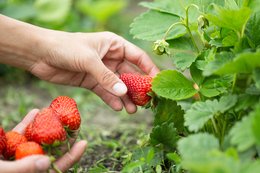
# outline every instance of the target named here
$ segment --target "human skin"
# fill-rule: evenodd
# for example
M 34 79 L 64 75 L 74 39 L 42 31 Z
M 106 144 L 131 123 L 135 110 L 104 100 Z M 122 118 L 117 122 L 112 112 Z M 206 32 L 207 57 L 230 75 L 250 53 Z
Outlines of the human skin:
M 106 103 L 112 108 L 117 111 L 122 110 L 124 106 L 128 113 L 132 113 L 136 112 L 137 108 L 126 95 L 127 89 L 123 82 L 119 79 L 118 75 L 125 73 L 140 73 L 155 76 L 159 70 L 144 51 L 116 34 L 109 32 L 85 33 L 71 33 L 46 29 L 42 28 L 12 19 L 0 14 L 0 63 L 6 64 L 27 70 L 39 78 L 54 83 L 82 87 L 90 90 L 97 94 Z
M 35 155 L 33 156 L 29 156 L 19 160 L 13 161 L 6 161 L 0 160 L 0 168 L 1 172 L 8 173 L 17 173 L 19 169 L 19 173 L 43 173 L 47 172 L 50 166 L 50 161 L 49 157 L 40 155 Z M 63 172 L 67 170 L 80 160 L 81 156 L 83 155 L 87 145 L 87 141 L 81 141 L 74 143 L 77 137 L 77 135 L 75 135 L 73 139 L 70 140 L 72 147 L 70 151 L 66 152 L 54 163 L 57 167 L 57 168 Z M 38 109 L 34 109 L 28 113 L 24 118 L 13 130 L 23 135 L 28 124 L 32 122 L 34 118 L 39 111 Z M 53 173 L 56 172 L 52 170 L 49 172 Z

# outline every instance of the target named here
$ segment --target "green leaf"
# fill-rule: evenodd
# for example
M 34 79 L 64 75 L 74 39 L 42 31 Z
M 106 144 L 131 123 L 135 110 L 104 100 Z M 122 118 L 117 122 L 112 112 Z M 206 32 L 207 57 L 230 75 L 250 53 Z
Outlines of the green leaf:
M 211 9 L 210 5 L 214 3 L 220 5 L 224 5 L 224 0 L 202 0 L 204 1 L 196 0 L 187 0 L 183 1 L 177 0 L 155 0 L 155 2 L 143 2 L 139 4 L 150 9 L 159 11 L 161 12 L 170 13 L 181 17 L 184 18 L 186 17 L 185 10 L 188 6 L 192 4 L 196 4 L 199 8 L 201 12 L 209 12 Z M 191 18 L 195 19 L 200 14 L 196 11 L 193 11 L 189 13 L 189 18 Z
M 256 173 L 260 172 L 260 163 L 259 159 L 257 160 L 255 160 L 248 163 L 242 164 L 241 163 L 241 168 L 239 172 L 240 173 Z
M 231 85 L 233 80 L 233 76 L 227 75 L 226 75 L 219 77 L 213 76 L 209 77 L 204 80 L 203 84 L 201 84 L 200 91 L 201 94 L 207 97 L 213 97 L 219 95 L 223 93 L 226 93 Z
M 260 10 L 260 1 L 258 0 L 250 0 L 248 5 L 253 11 L 254 12 L 259 12 Z
M 157 105 L 154 114 L 155 112 L 154 126 L 163 124 L 165 122 L 169 123 L 173 122 L 174 124 L 174 125 L 179 132 L 182 132 L 184 127 L 184 116 L 183 118 L 184 112 L 179 105 L 177 105 L 176 101 L 171 100 L 162 98 L 160 98 Z
M 151 41 L 155 41 L 159 39 L 163 39 L 168 28 L 174 23 L 179 22 L 179 17 L 170 14 L 158 12 L 158 11 L 151 10 L 149 11 L 144 13 L 135 19 L 133 23 L 130 25 L 131 29 L 130 31 L 133 36 L 134 34 L 134 38 L 136 38 Z M 178 38 L 186 34 L 186 28 L 180 25 L 175 27 L 171 30 L 167 36 L 167 39 L 171 39 Z
M 166 156 L 169 160 L 173 161 L 177 164 L 178 164 L 182 161 L 181 160 L 180 156 L 176 153 L 167 153 Z
M 247 88 L 246 89 L 245 93 L 251 95 L 260 95 L 260 89 L 258 88 L 253 84 L 252 84 Z
M 159 0 L 152 2 L 141 2 L 140 5 L 147 8 L 161 12 L 173 14 L 181 17 L 185 17 L 185 10 L 183 6 L 181 6 L 181 1 L 173 0 Z
M 256 86 L 259 90 L 260 88 L 260 68 L 256 68 L 253 72 L 253 78 L 256 84 Z
M 215 113 L 219 111 L 218 110 L 214 110 L 215 105 L 219 104 L 218 103 L 217 99 L 212 101 L 208 100 L 205 102 L 198 102 L 194 103 L 191 107 L 192 108 L 188 110 L 184 116 L 185 120 L 185 126 L 188 126 L 189 130 L 192 131 L 197 131 L 203 127 L 204 125 L 209 119 L 213 118 Z
M 183 71 L 191 66 L 192 63 L 196 60 L 197 56 L 196 50 L 193 45 L 192 40 L 191 42 L 190 38 L 182 37 L 177 39 L 176 39 L 168 41 L 168 42 L 170 45 L 171 57 L 173 60 L 173 61 L 177 68 Z
M 248 22 L 245 29 L 245 35 L 248 37 L 250 45 L 254 48 L 255 48 L 260 45 L 260 34 L 259 36 L 260 30 L 260 11 L 256 13 L 252 16 L 251 17 Z
M 239 170 L 239 166 L 241 163 L 237 160 L 228 154 L 226 153 L 221 152 L 217 150 L 213 150 L 208 152 L 203 153 L 204 155 L 200 158 L 192 160 L 184 160 L 182 163 L 183 167 L 193 173 L 237 173 Z
M 225 112 L 234 106 L 237 102 L 237 95 L 228 95 L 226 96 L 222 96 L 219 100 L 219 104 L 217 106 L 217 110 L 218 108 L 219 112 L 223 113 Z
M 165 98 L 171 99 L 174 100 L 181 100 L 192 97 L 197 92 L 193 87 L 193 83 L 190 81 L 182 74 L 177 71 L 173 70 L 167 70 L 160 72 L 153 80 L 152 85 L 152 89 L 156 94 Z
M 190 68 L 190 72 L 193 80 L 199 87 L 201 85 L 204 80 L 204 76 L 202 74 L 202 70 L 200 70 L 197 66 L 197 60 L 195 64 L 194 62 Z
M 260 67 L 260 62 L 259 60 L 260 56 L 260 52 L 245 52 L 247 53 L 242 53 L 236 56 L 232 61 L 225 64 L 221 67 L 217 69 L 214 73 L 217 74 L 221 75 L 225 74 L 244 73 L 251 73 L 256 67 Z
M 230 31 L 226 34 L 228 35 L 224 37 L 222 41 L 222 47 L 230 47 L 236 45 L 239 40 L 239 39 L 237 35 L 234 31 Z
M 129 164 L 125 165 L 122 171 L 122 173 L 136 172 L 135 171 L 136 169 L 139 170 L 139 168 L 143 166 L 145 164 L 144 161 L 141 160 L 141 161 L 130 162 Z
M 214 58 L 214 59 L 208 62 L 205 67 L 203 73 L 204 76 L 208 76 L 211 75 L 220 68 L 229 62 L 231 62 L 234 56 L 234 54 L 230 52 L 220 52 L 222 53 L 217 53 Z
M 231 136 L 231 144 L 237 146 L 238 151 L 242 152 L 245 151 L 251 147 L 255 144 L 255 141 L 252 129 L 252 122 L 253 116 L 246 116 L 248 117 L 244 117 L 241 121 L 236 123 L 232 128 L 230 131 L 229 135 Z
M 225 96 L 221 97 L 219 101 L 215 100 L 207 100 L 204 102 L 197 102 L 193 104 L 189 110 L 185 113 L 184 117 L 185 121 L 184 125 L 188 126 L 188 127 L 190 131 L 194 131 L 196 132 L 202 128 L 207 121 L 214 117 L 214 115 L 218 114 L 219 113 L 223 113 L 235 105 L 237 101 L 237 96 L 233 95 L 227 95 L 229 96 Z
M 157 146 L 155 145 L 161 144 L 167 149 L 173 149 L 176 145 L 177 140 L 178 142 L 179 137 L 177 133 L 173 123 L 167 124 L 169 123 L 163 123 L 163 124 L 155 126 L 152 131 L 150 135 L 151 140 L 151 144 Z
M 36 12 L 37 18 L 39 21 L 48 23 L 48 22 L 52 23 L 56 23 L 60 24 L 64 22 L 66 19 L 70 11 L 72 3 L 72 0 L 54 0 L 56 1 L 50 0 L 36 0 L 35 3 Z
M 253 115 L 252 124 L 252 129 L 254 137 L 255 140 L 257 145 L 260 146 L 260 128 L 259 124 L 260 120 L 260 102 L 256 107 L 254 111 L 251 114 L 252 117 Z
M 139 148 L 135 150 L 134 149 L 134 153 L 133 151 L 131 162 L 142 161 L 143 161 L 142 168 L 153 167 L 159 164 L 160 164 L 161 161 L 163 156 L 162 152 L 163 151 L 156 148 L 150 146 Z M 127 171 L 130 172 L 134 172 L 132 171 Z
M 210 21 L 216 25 L 220 27 L 231 29 L 238 32 L 238 33 L 242 34 L 244 26 L 245 26 L 251 14 L 251 10 L 250 9 L 245 7 L 238 10 L 227 9 L 220 6 L 215 5 L 215 14 L 206 14 L 206 18 Z
M 213 150 L 217 150 L 219 148 L 219 144 L 217 139 L 212 135 L 205 133 L 197 133 L 199 134 L 194 134 L 187 137 L 179 140 L 177 146 L 178 150 L 184 161 L 193 161 L 202 159 L 206 157 L 207 153 Z
M 259 100 L 259 96 L 256 95 L 242 94 L 240 96 L 239 94 L 237 105 L 236 103 L 235 110 L 237 112 L 242 110 L 246 111 L 252 108 Z

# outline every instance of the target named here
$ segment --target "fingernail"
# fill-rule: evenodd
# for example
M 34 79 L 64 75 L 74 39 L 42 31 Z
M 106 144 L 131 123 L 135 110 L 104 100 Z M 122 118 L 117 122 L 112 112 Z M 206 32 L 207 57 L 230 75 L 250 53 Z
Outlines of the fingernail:
M 117 83 L 113 86 L 113 90 L 117 95 L 121 95 L 120 96 L 125 94 L 127 91 L 127 86 L 126 88 L 125 84 L 121 83 Z
M 36 164 L 36 167 L 38 171 L 44 171 L 48 170 L 48 169 L 50 165 L 50 161 L 48 157 L 45 157 L 38 159 L 35 164 Z

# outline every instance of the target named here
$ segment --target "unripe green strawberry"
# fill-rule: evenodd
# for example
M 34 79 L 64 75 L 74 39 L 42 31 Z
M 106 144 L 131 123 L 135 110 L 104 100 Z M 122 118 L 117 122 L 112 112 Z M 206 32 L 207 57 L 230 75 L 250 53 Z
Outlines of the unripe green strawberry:
M 2 155 L 4 150 L 5 150 L 6 146 L 6 143 L 7 141 L 5 133 L 2 127 L 0 127 L 0 155 Z
M 129 97 L 133 102 L 133 103 L 137 105 L 142 106 L 146 105 L 150 100 L 151 98 L 148 94 L 150 91 L 151 93 L 151 85 L 152 77 L 148 76 L 143 76 L 138 74 L 134 74 L 126 73 L 120 75 L 120 79 L 124 82 L 127 87 L 128 91 L 127 93 Z
M 157 55 L 161 55 L 165 54 L 169 55 L 170 54 L 169 51 L 169 43 L 165 42 L 167 41 L 163 39 L 162 40 L 158 40 L 154 42 L 153 49 L 153 50 Z
M 48 144 L 50 145 L 55 143 L 53 142 L 60 142 L 65 140 L 66 138 L 66 132 L 62 125 L 62 124 L 55 114 L 53 110 L 50 108 L 44 108 L 37 114 L 33 122 L 32 127 L 31 140 L 36 142 L 40 144 Z
M 44 155 L 44 152 L 42 148 L 38 143 L 31 141 L 30 142 L 26 142 L 21 144 L 16 148 L 15 157 L 16 161 L 17 159 L 21 159 L 28 156 L 33 155 Z
M 80 114 L 77 107 L 75 100 L 67 96 L 59 96 L 53 100 L 50 106 L 54 111 L 59 118 L 63 125 L 67 127 L 71 130 L 76 130 L 80 127 L 81 121 Z
M 16 149 L 18 146 L 19 145 L 23 143 L 27 142 L 27 139 L 22 135 L 14 131 L 9 131 L 11 132 L 7 132 L 6 135 L 7 140 L 6 149 L 4 153 L 4 157 L 7 159 L 11 159 L 15 154 Z

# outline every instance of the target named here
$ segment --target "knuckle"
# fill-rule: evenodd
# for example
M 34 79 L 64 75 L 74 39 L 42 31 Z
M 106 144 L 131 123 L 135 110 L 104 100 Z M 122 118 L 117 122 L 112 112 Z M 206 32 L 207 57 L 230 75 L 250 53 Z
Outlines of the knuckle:
M 104 71 L 101 78 L 101 82 L 106 85 L 107 85 L 111 84 L 114 80 L 114 75 L 111 71 L 107 70 L 105 71 Z

